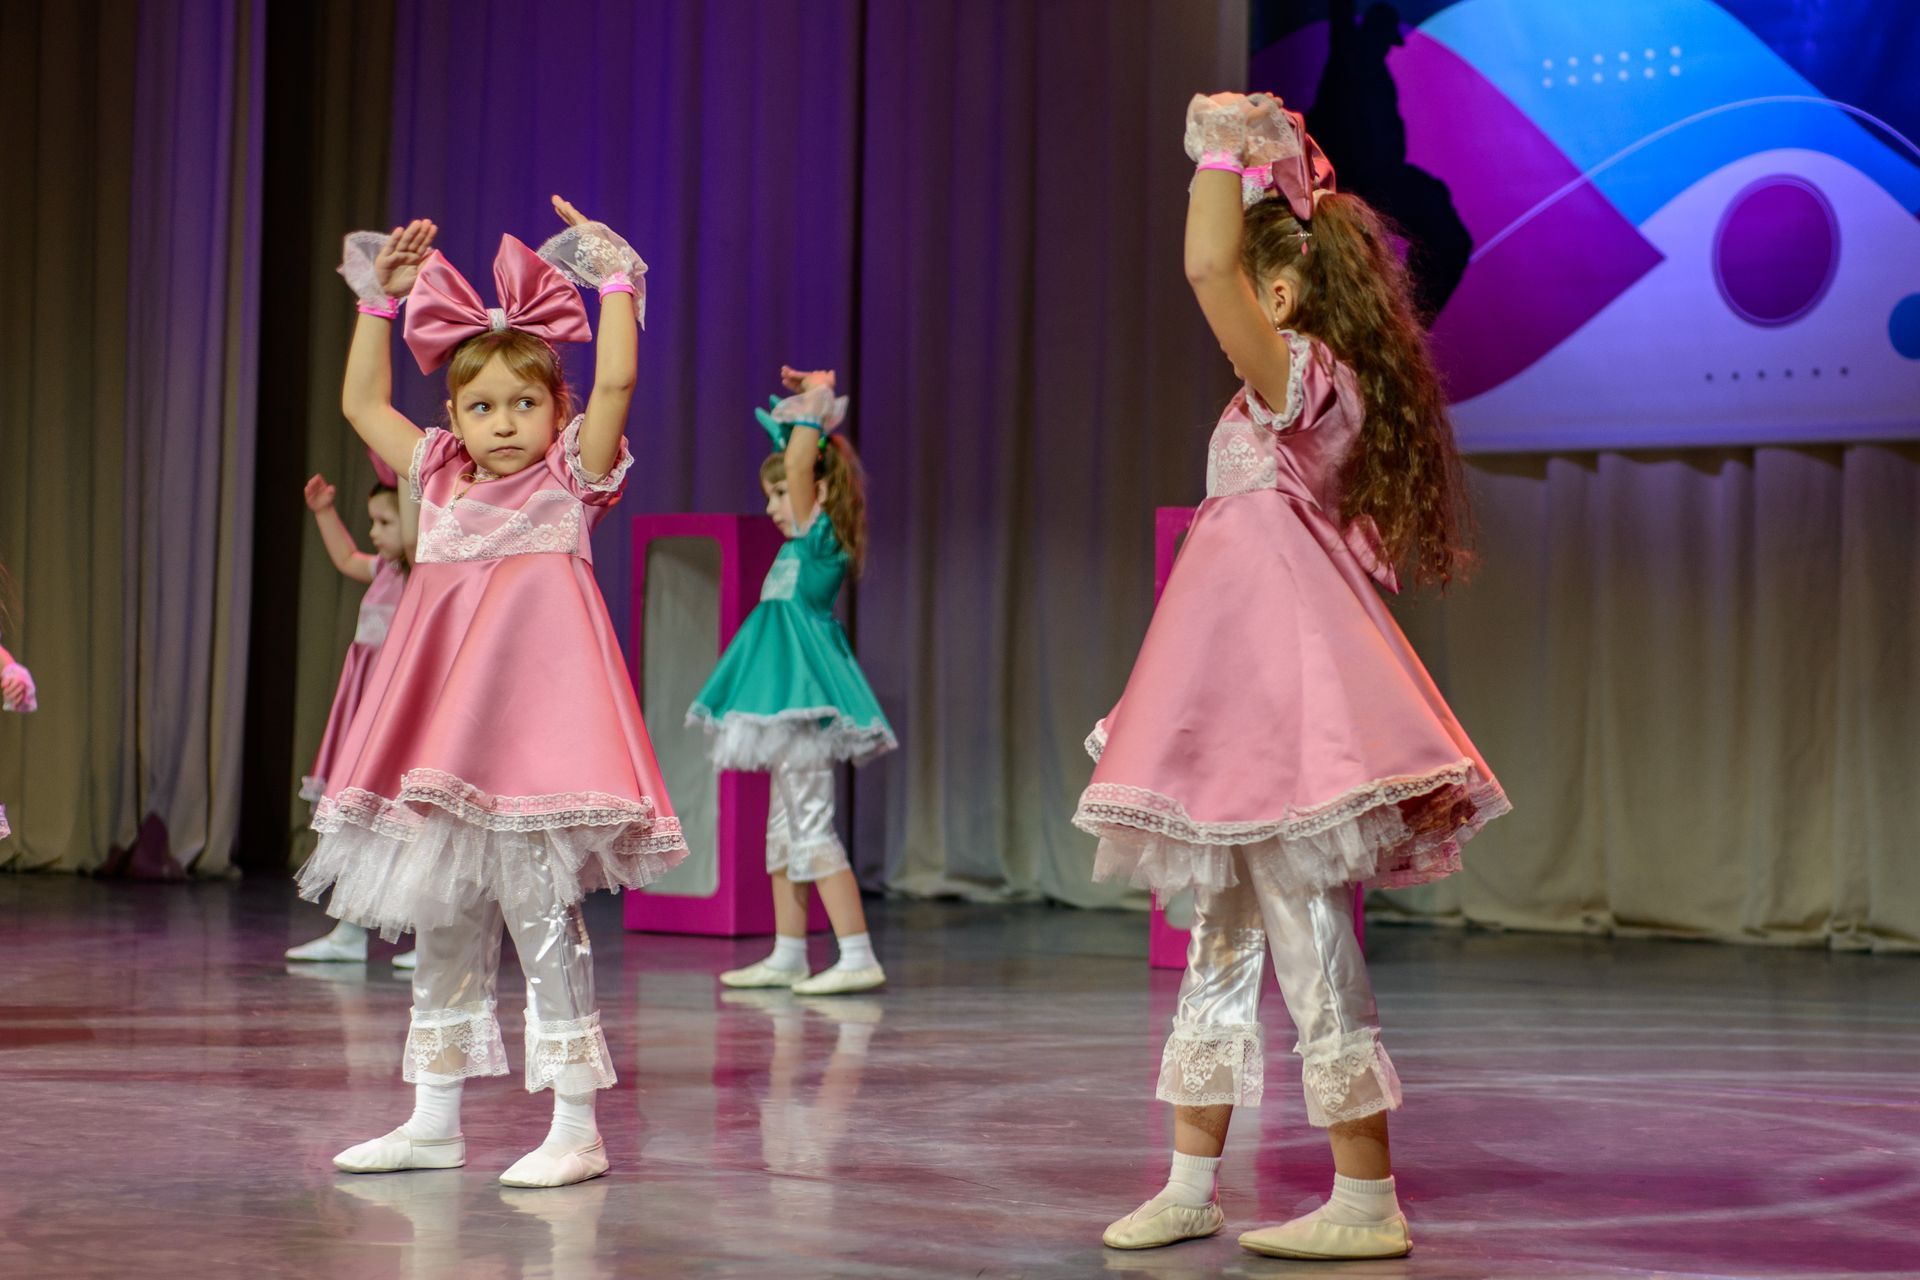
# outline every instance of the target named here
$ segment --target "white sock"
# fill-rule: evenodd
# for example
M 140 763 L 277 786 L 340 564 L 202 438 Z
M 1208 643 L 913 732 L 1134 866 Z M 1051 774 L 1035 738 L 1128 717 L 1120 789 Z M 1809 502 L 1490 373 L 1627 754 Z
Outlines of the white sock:
M 1393 1177 L 1376 1180 L 1354 1179 L 1335 1173 L 1333 1192 L 1321 1214 L 1326 1221 L 1356 1226 L 1371 1225 L 1387 1221 L 1400 1212 Z
M 1203 1157 L 1176 1152 L 1173 1156 L 1171 1169 L 1168 1182 L 1153 1199 L 1160 1200 L 1171 1200 L 1184 1206 L 1196 1208 L 1202 1207 L 1214 1200 L 1217 1171 L 1221 1161 L 1220 1157 Z
M 367 930 L 363 927 L 347 921 L 339 921 L 331 932 L 326 936 L 329 940 L 347 943 L 366 940 Z
M 415 1109 L 402 1128 L 411 1137 L 420 1140 L 449 1139 L 460 1135 L 460 1111 L 462 1084 L 458 1082 L 450 1085 L 417 1084 Z
M 872 947 L 870 933 L 865 932 L 838 938 L 839 956 L 833 968 L 840 970 L 848 970 L 875 967 L 878 963 Z
M 550 1131 L 541 1145 L 574 1150 L 591 1146 L 599 1137 L 595 1115 L 596 1093 L 590 1092 L 582 1096 L 570 1097 L 556 1091 L 554 1097 L 554 1111 Z
M 805 972 L 808 966 L 806 937 L 791 937 L 776 934 L 773 950 L 763 963 L 771 967 L 783 970 Z

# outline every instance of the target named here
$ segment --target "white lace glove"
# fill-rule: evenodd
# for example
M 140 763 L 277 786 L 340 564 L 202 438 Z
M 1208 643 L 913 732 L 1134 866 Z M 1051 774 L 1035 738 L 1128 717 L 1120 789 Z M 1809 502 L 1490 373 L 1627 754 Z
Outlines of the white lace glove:
M 398 301 L 385 293 L 377 278 L 375 263 L 388 238 L 386 233 L 374 231 L 355 231 L 344 238 L 342 261 L 336 269 L 359 299 L 362 307 L 372 313 L 390 316 L 397 312 Z
M 643 328 L 645 323 L 645 276 L 647 265 L 637 252 L 617 233 L 598 221 L 568 226 L 539 247 L 538 255 L 552 264 L 577 285 L 596 290 L 603 296 L 612 291 L 633 293 L 638 320 Z
M 31 673 L 21 664 L 14 662 L 0 669 L 0 680 L 9 685 L 23 685 L 24 689 L 8 691 L 4 697 L 4 710 L 16 712 L 37 712 L 37 692 Z
M 1302 140 L 1294 119 L 1284 112 L 1278 100 L 1267 94 L 1254 94 L 1247 99 L 1247 112 L 1244 119 L 1243 165 L 1250 168 L 1264 166 L 1299 156 L 1303 150 Z
M 1236 166 L 1243 163 L 1248 119 L 1252 110 L 1246 96 L 1233 93 L 1220 93 L 1209 96 L 1196 94 L 1189 102 L 1186 119 L 1185 136 L 1185 152 L 1196 165 L 1215 158 L 1230 159 Z
M 834 397 L 832 387 L 818 385 L 779 401 L 773 408 L 771 416 L 774 421 L 789 426 L 810 426 L 818 428 L 823 435 L 830 434 L 843 423 L 851 399 L 846 396 Z

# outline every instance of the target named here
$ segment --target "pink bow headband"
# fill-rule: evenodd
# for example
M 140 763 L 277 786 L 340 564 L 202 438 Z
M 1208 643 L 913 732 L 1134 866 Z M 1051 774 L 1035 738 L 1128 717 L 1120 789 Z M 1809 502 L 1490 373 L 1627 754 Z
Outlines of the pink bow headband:
M 1300 113 L 1276 107 L 1280 115 L 1291 123 L 1299 144 L 1292 154 L 1265 165 L 1250 167 L 1242 171 L 1243 188 L 1250 193 L 1262 190 L 1279 194 L 1287 200 L 1295 217 L 1302 223 L 1308 222 L 1312 215 L 1317 197 L 1335 191 L 1335 178 L 1333 166 L 1317 143 L 1306 130 L 1304 119 Z
M 551 343 L 591 341 L 593 333 L 577 289 L 562 273 L 513 236 L 504 234 L 492 268 L 499 307 L 486 308 L 477 292 L 439 251 L 433 252 L 423 266 L 408 297 L 404 326 L 405 339 L 423 373 L 431 373 L 446 364 L 461 343 L 478 334 L 511 329 L 530 333 Z

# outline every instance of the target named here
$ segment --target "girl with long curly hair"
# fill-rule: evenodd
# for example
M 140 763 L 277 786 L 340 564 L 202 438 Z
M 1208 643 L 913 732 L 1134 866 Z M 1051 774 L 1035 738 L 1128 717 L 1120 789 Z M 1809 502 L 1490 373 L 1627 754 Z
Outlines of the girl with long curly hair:
M 1261 1102 L 1264 1060 L 1258 1005 L 1267 950 L 1297 1033 L 1308 1122 L 1328 1129 L 1336 1178 L 1330 1200 L 1304 1217 L 1239 1238 L 1251 1252 L 1292 1258 L 1398 1257 L 1412 1248 L 1391 1175 L 1386 1112 L 1402 1104 L 1401 1084 L 1386 1051 L 1354 922 L 1356 887 L 1421 884 L 1459 869 L 1461 846 L 1509 804 L 1385 606 L 1379 590 L 1397 591 L 1400 573 L 1443 588 L 1464 569 L 1462 474 L 1439 383 L 1402 264 L 1381 218 L 1362 199 L 1333 191 L 1333 171 L 1296 116 L 1268 97 L 1195 97 L 1188 113 L 1188 153 L 1197 163 L 1186 228 L 1186 273 L 1207 322 L 1244 384 L 1225 410 L 1208 447 L 1207 490 L 1119 702 L 1088 740 L 1098 762 L 1074 820 L 1100 840 L 1094 875 L 1196 900 L 1187 967 L 1156 1093 L 1175 1106 L 1175 1158 L 1166 1187 L 1104 1233 L 1111 1248 L 1149 1248 L 1216 1233 L 1224 1224 L 1214 1182 L 1233 1108 Z

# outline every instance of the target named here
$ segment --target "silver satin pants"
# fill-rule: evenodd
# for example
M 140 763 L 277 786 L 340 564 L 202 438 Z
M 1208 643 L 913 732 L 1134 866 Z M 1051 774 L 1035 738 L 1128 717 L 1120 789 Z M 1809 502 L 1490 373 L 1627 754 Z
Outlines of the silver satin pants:
M 596 1004 L 591 945 L 579 905 L 560 902 L 539 860 L 528 867 L 535 891 L 519 904 L 507 908 L 489 899 L 451 925 L 418 931 L 411 1022 L 404 1056 L 403 1079 L 415 1083 L 448 1084 L 470 1077 L 505 1075 L 508 1067 L 496 1011 L 496 989 L 503 929 L 512 936 L 526 983 L 525 1076 L 528 1091 L 551 1087 L 568 1096 L 612 1086 L 616 1079 Z
M 1295 1025 L 1309 1123 L 1323 1127 L 1400 1106 L 1400 1082 L 1378 1037 L 1379 1023 L 1364 958 L 1353 928 L 1354 889 L 1345 885 L 1301 896 L 1284 894 L 1257 881 L 1237 848 L 1234 855 L 1237 884 L 1217 892 L 1199 891 L 1176 1015 L 1163 1055 L 1156 1097 L 1182 1106 L 1259 1105 L 1264 1087 L 1263 1033 L 1258 1018 L 1265 958 L 1270 951 L 1283 999 Z
M 850 868 L 847 854 L 835 828 L 835 774 L 831 766 L 805 768 L 782 764 L 771 770 L 771 789 L 766 844 L 768 874 L 784 873 L 792 883 L 810 883 Z

